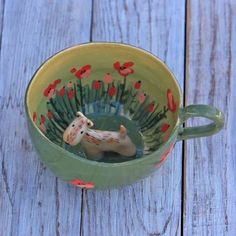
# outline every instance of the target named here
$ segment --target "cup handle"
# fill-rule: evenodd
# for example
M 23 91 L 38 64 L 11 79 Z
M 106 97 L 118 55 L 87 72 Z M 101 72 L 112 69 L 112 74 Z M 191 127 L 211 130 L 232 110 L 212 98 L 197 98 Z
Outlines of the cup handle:
M 204 105 L 198 104 L 200 105 L 190 105 L 186 107 L 181 108 L 180 113 L 180 119 L 182 124 L 186 122 L 189 118 L 196 117 L 203 117 L 207 118 L 213 122 L 207 125 L 200 126 L 194 127 L 183 127 L 179 128 L 178 141 L 183 140 L 200 137 L 203 137 L 212 135 L 218 132 L 223 128 L 224 124 L 224 114 L 220 111 L 212 106 Z

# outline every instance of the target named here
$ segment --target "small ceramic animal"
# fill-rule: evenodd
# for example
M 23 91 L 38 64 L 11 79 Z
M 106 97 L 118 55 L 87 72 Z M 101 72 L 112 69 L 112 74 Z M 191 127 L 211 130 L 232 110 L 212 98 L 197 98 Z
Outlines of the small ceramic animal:
M 127 134 L 127 129 L 121 124 L 119 132 L 111 131 L 106 131 L 91 129 L 94 125 L 92 121 L 85 116 L 81 112 L 77 112 L 76 117 L 66 129 L 64 132 L 63 137 L 64 142 L 69 145 L 74 146 L 80 142 L 89 157 L 101 157 L 103 154 L 103 152 L 112 151 L 124 156 L 134 156 L 136 153 L 136 148 L 135 146 Z

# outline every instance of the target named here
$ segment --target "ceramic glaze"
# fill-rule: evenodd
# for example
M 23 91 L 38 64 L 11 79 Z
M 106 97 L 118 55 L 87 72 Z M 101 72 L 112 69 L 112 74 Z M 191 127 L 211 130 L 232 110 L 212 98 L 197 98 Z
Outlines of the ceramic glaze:
M 135 146 L 127 134 L 127 129 L 121 124 L 119 132 L 106 131 L 91 129 L 93 126 L 93 122 L 86 117 L 80 112 L 77 112 L 77 117 L 72 122 L 65 130 L 63 135 L 63 139 L 67 145 L 68 144 L 74 146 L 81 142 L 81 143 L 85 150 L 87 155 L 91 157 L 98 158 L 102 157 L 104 152 L 111 151 L 116 152 L 124 156 L 134 156 L 136 153 L 136 148 Z
M 63 131 L 70 123 L 79 109 L 85 114 L 107 115 L 122 116 L 132 121 L 142 136 L 145 148 L 142 152 L 145 156 L 153 151 L 158 149 L 161 144 L 167 140 L 173 127 L 173 119 L 166 119 L 172 114 L 176 116 L 178 102 L 175 98 L 170 87 L 163 92 L 159 91 L 158 95 L 150 94 L 146 87 L 145 78 L 140 78 L 135 69 L 136 61 L 126 61 L 122 65 L 120 61 L 115 61 L 111 67 L 109 61 L 107 71 L 112 71 L 104 74 L 102 80 L 98 79 L 90 79 L 94 74 L 93 69 L 96 70 L 96 66 L 90 64 L 84 65 L 80 68 L 74 67 L 70 68 L 67 72 L 73 76 L 69 81 L 60 79 L 56 79 L 52 82 L 46 85 L 46 88 L 42 92 L 43 97 L 41 107 L 34 111 L 32 115 L 33 120 L 44 134 L 53 142 L 63 147 L 62 139 Z M 133 75 L 137 76 L 139 80 L 132 78 Z M 37 115 L 40 117 L 37 120 Z

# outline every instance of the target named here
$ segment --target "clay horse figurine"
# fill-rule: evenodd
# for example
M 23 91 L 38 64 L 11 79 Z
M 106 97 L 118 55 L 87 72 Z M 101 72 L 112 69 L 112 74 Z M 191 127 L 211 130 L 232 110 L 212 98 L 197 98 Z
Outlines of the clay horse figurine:
M 136 153 L 136 148 L 135 146 L 127 134 L 127 129 L 121 124 L 119 132 L 111 131 L 106 131 L 91 129 L 94 125 L 92 121 L 90 120 L 80 112 L 77 112 L 76 117 L 66 129 L 64 132 L 63 137 L 64 142 L 69 145 L 74 146 L 80 143 L 85 150 L 86 154 L 91 157 L 99 157 L 103 156 L 103 152 L 110 151 L 116 152 L 123 156 L 134 156 Z

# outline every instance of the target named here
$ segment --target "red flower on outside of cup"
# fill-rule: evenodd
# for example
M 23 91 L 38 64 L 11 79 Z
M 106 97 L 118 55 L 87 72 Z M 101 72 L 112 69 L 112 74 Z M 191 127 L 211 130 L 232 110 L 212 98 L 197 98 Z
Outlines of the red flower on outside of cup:
M 167 158 L 169 154 L 172 150 L 174 146 L 174 143 L 170 145 L 166 152 L 163 153 L 165 154 L 163 154 L 159 163 L 155 165 L 157 168 L 160 167 L 160 166 Z
M 174 102 L 174 98 L 171 90 L 169 89 L 168 88 L 167 93 L 168 107 L 171 112 L 175 112 L 177 108 L 177 105 L 175 101 Z
M 91 65 L 86 65 L 84 66 L 78 70 L 75 68 L 73 68 L 69 71 L 72 73 L 79 79 L 81 79 L 87 77 L 91 74 Z
M 55 94 L 55 90 L 57 86 L 61 81 L 62 80 L 58 79 L 56 80 L 51 84 L 49 84 L 47 88 L 44 90 L 43 94 L 50 99 Z
M 95 187 L 94 185 L 95 184 L 91 182 L 87 182 L 86 184 L 85 182 L 84 188 L 89 189 L 91 189 Z
M 137 81 L 134 85 L 134 88 L 138 90 L 139 89 L 141 88 L 141 81 Z
M 37 120 L 37 113 L 35 112 L 33 112 L 33 122 L 36 122 Z
M 71 99 L 73 98 L 75 93 L 73 88 L 71 88 L 68 93 L 68 98 Z
M 163 132 L 164 133 L 165 132 L 169 129 L 170 125 L 168 123 L 164 123 L 161 127 L 160 129 L 162 133 Z
M 115 86 L 111 86 L 113 87 L 109 88 L 108 93 L 110 97 L 112 97 L 116 94 L 116 90 Z
M 64 96 L 65 92 L 66 92 L 65 87 L 64 85 L 59 91 L 59 96 Z
M 135 64 L 132 62 L 125 62 L 122 66 L 119 61 L 115 62 L 113 65 L 114 69 L 118 71 L 121 76 L 128 76 L 130 74 L 134 73 L 134 71 L 131 67 Z
M 75 186 L 88 189 L 91 189 L 95 187 L 94 184 L 95 183 L 90 182 L 86 182 L 80 179 L 73 179 L 75 180 L 71 180 L 70 183 Z
M 93 89 L 98 90 L 101 88 L 102 84 L 100 80 L 96 80 L 93 84 Z
M 146 97 L 146 93 L 142 93 L 144 92 L 140 93 L 140 96 L 139 94 L 138 99 L 141 104 L 145 101 Z
M 155 103 L 153 102 L 149 104 L 147 109 L 149 113 L 153 112 L 155 107 Z
M 53 114 L 49 109 L 47 114 L 48 118 L 48 119 L 52 119 L 53 118 Z
M 111 73 L 106 73 L 108 74 L 105 74 L 104 78 L 104 82 L 108 84 L 112 83 L 113 79 L 113 77 L 109 74 Z
M 75 180 L 71 180 L 70 182 L 72 185 L 79 186 L 84 184 L 84 181 L 83 181 L 79 179 L 73 179 Z

